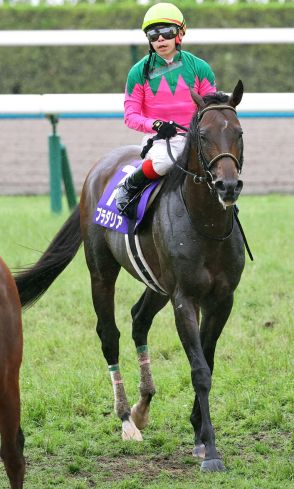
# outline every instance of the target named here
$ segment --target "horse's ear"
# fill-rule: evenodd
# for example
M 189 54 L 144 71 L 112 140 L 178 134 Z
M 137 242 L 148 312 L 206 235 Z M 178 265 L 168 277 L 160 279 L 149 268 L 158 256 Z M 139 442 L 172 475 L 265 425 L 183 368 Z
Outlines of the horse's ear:
M 205 104 L 201 96 L 198 94 L 190 87 L 190 93 L 192 98 L 194 102 L 197 106 L 199 110 L 202 110 L 204 108 Z
M 235 108 L 241 101 L 242 99 L 244 88 L 243 84 L 241 80 L 239 80 L 232 93 L 229 99 L 229 105 L 230 105 Z

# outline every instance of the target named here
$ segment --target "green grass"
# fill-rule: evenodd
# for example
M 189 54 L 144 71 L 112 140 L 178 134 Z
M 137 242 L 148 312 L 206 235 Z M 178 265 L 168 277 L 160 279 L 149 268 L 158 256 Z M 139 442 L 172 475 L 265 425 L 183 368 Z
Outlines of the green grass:
M 88 488 L 123 489 L 196 489 L 218 488 L 239 489 L 287 489 L 293 486 L 293 275 L 293 245 L 294 239 L 293 216 L 294 196 L 241 197 L 240 202 L 240 217 L 255 259 L 252 264 L 248 258 L 243 276 L 235 297 L 234 309 L 218 343 L 212 389 L 210 397 L 212 420 L 215 428 L 218 448 L 228 469 L 226 473 L 200 474 L 198 462 L 192 458 L 193 434 L 189 419 L 193 398 L 189 367 L 175 329 L 171 307 L 167 306 L 155 319 L 149 338 L 153 372 L 157 390 L 151 409 L 151 422 L 144 432 L 144 441 L 140 443 L 121 442 L 120 423 L 113 412 L 113 398 L 111 384 L 95 330 L 96 321 L 91 301 L 89 278 L 82 250 L 40 301 L 23 315 L 24 339 L 24 356 L 21 374 L 22 424 L 26 437 L 25 453 L 27 461 L 26 489 L 84 489 Z M 11 268 L 34 263 L 66 218 L 67 213 L 57 217 L 50 214 L 48 197 L 0 197 L 1 218 L 0 222 L 1 254 Z M 117 322 L 121 331 L 121 367 L 130 403 L 137 401 L 139 377 L 135 348 L 131 339 L 130 309 L 145 288 L 122 271 L 117 284 L 116 306 Z M 0 465 L 0 489 L 8 487 L 3 469 Z

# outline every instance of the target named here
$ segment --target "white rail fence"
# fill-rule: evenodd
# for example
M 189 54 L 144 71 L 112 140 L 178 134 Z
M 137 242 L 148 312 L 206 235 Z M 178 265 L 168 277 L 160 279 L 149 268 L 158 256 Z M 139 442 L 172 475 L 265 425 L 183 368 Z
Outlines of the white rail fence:
M 50 115 L 56 115 L 62 117 L 89 117 L 98 118 L 123 117 L 123 108 L 124 94 L 46 94 L 42 95 L 0 95 L 0 118 L 17 118 L 34 117 L 38 118 Z M 238 108 L 239 115 L 244 117 L 254 116 L 275 117 L 273 116 L 294 117 L 294 93 L 245 93 L 241 102 Z
M 64 117 L 119 117 L 123 117 L 123 94 L 45 94 L 41 95 L 0 95 L 0 117 L 43 117 L 49 115 L 57 115 Z M 17 30 L 0 31 L 0 46 L 4 47 L 23 46 L 51 46 L 122 45 L 135 46 L 146 44 L 146 36 L 140 29 L 118 30 L 37 30 L 31 31 Z M 294 43 L 294 28 L 222 28 L 220 29 L 188 29 L 184 39 L 186 44 L 271 44 Z M 294 117 L 294 93 L 245 93 L 238 110 L 241 116 Z
M 0 46 L 54 46 L 119 45 L 146 45 L 146 35 L 139 29 L 126 29 L 116 30 L 106 29 L 104 30 L 11 30 L 0 31 Z M 294 28 L 210 28 L 208 29 L 188 29 L 184 39 L 184 44 L 273 44 L 294 43 Z

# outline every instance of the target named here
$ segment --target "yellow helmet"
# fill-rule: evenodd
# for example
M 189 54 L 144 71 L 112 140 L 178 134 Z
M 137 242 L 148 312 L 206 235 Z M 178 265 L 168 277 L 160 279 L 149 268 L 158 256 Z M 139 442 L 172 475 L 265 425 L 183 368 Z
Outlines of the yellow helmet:
M 183 15 L 181 11 L 174 4 L 168 3 L 158 3 L 149 8 L 149 9 L 146 13 L 143 20 L 142 29 L 146 33 L 147 28 L 155 24 L 174 24 L 180 27 L 180 29 L 185 35 L 186 27 L 186 23 Z

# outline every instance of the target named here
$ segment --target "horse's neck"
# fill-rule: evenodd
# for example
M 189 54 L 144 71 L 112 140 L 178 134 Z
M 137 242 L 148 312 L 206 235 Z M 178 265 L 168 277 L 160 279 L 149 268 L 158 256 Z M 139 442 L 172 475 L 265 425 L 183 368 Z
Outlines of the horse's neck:
M 202 229 L 209 234 L 217 236 L 225 235 L 228 231 L 231 225 L 233 208 L 229 208 L 225 210 L 219 201 L 216 194 L 212 192 L 207 183 L 194 183 L 192 176 L 187 175 L 182 188 L 183 196 L 190 219 L 197 229 Z M 197 154 L 194 149 L 191 153 L 188 163 L 188 169 L 189 171 L 198 175 L 205 176 L 204 170 L 198 160 Z

